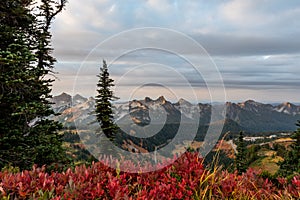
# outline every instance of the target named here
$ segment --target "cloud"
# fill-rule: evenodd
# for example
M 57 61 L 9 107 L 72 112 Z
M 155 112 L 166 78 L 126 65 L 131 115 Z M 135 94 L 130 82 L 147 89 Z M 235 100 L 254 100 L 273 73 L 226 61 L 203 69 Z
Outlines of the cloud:
M 208 52 L 213 55 L 266 55 L 278 54 L 293 53 L 300 53 L 300 38 L 292 35 L 288 37 L 281 37 L 269 35 L 254 36 L 246 35 L 238 35 L 230 34 L 232 35 L 224 34 L 215 34 L 203 35 L 200 34 L 191 36 L 194 38 L 207 49 Z
M 299 52 L 299 40 L 300 28 L 298 20 L 300 17 L 300 2 L 295 1 L 287 3 L 280 0 L 265 0 L 261 1 L 255 0 L 247 0 L 243 1 L 235 0 L 223 2 L 224 1 L 179 1 L 173 0 L 159 1 L 155 0 L 147 1 L 138 1 L 134 0 L 126 1 L 99 1 L 87 0 L 84 4 L 78 0 L 74 0 L 67 5 L 66 9 L 56 20 L 53 26 L 55 33 L 54 43 L 57 49 L 62 48 L 61 52 L 71 46 L 78 46 L 78 49 L 83 49 L 87 46 L 90 48 L 107 38 L 121 31 L 137 27 L 152 26 L 169 28 L 177 30 L 196 38 L 211 54 L 266 54 Z M 128 39 L 128 42 L 136 42 L 132 39 Z M 170 45 L 175 43 L 170 39 Z M 82 54 L 87 53 L 83 50 Z
M 256 33 L 269 32 L 269 34 L 276 34 L 293 29 L 299 31 L 299 27 L 295 26 L 295 19 L 299 18 L 300 14 L 299 5 L 300 7 L 300 1 L 294 1 L 287 3 L 281 0 L 245 0 L 243 1 L 235 0 L 224 2 L 219 8 L 220 15 L 225 18 L 224 22 L 230 26 L 234 27 L 240 32 L 247 32 Z M 287 26 L 288 21 L 291 26 Z M 273 31 L 276 30 L 276 32 Z
M 232 0 L 234 1 L 229 1 L 222 6 L 220 10 L 222 15 L 229 21 L 233 24 L 239 26 L 245 27 L 260 26 L 265 25 L 269 23 L 274 19 L 274 15 L 273 13 L 265 12 L 267 11 L 264 7 L 264 3 L 265 5 L 266 1 L 246 0 L 242 1 L 236 0 Z M 269 6 L 273 2 L 268 2 Z
M 98 48 L 96 46 L 108 38 L 125 30 L 150 26 L 168 28 L 181 32 L 191 37 L 204 47 L 212 57 L 218 67 L 226 85 L 232 92 L 244 89 L 251 89 L 253 95 L 255 89 L 269 89 L 280 93 L 276 88 L 286 91 L 290 89 L 294 90 L 299 86 L 297 76 L 300 72 L 299 64 L 300 60 L 300 5 L 300 1 L 266 0 L 220 0 L 208 1 L 202 0 L 198 1 L 192 0 L 183 1 L 173 0 L 131 0 L 127 1 L 107 0 L 88 0 L 84 2 L 77 0 L 71 0 L 62 14 L 56 17 L 52 28 L 54 53 L 58 60 L 56 68 L 60 73 L 57 91 L 65 84 L 71 87 L 71 78 L 75 79 L 75 74 L 84 60 L 89 56 L 87 62 L 89 66 L 82 72 L 87 81 L 83 85 L 91 84 L 103 58 L 110 62 L 126 48 L 141 45 L 150 46 L 154 44 L 160 44 L 166 49 L 172 49 L 184 57 L 188 56 L 195 57 L 205 66 L 196 48 L 187 45 L 186 40 L 179 40 L 171 35 L 162 35 L 155 33 L 144 35 L 139 32 L 135 35 Z M 137 65 L 152 63 L 158 63 L 171 66 L 197 86 L 205 87 L 204 78 L 213 79 L 212 70 L 208 67 L 200 68 L 207 77 L 201 77 L 183 60 L 174 55 L 170 55 L 170 52 L 158 51 L 151 53 L 139 50 L 140 51 L 130 53 L 123 58 L 117 59 L 111 68 L 114 79 L 120 77 Z M 148 77 L 157 82 L 164 79 L 175 86 L 179 87 L 180 83 L 169 74 L 162 74 L 156 73 L 154 67 L 139 74 L 140 77 Z M 138 83 L 133 75 L 126 80 L 128 85 Z M 300 98 L 299 95 L 290 93 L 293 99 Z M 280 95 L 273 95 L 276 99 Z M 231 93 L 231 97 L 235 96 Z

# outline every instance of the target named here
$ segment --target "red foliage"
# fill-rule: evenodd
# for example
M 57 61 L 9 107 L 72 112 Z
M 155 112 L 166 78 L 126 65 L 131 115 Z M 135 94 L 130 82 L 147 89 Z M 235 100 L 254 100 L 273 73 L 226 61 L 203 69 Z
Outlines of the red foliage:
M 227 199 L 231 198 L 238 199 L 247 197 L 257 199 L 279 199 L 283 197 L 300 198 L 300 176 L 295 176 L 289 184 L 287 180 L 280 178 L 278 179 L 279 185 L 275 185 L 267 179 L 262 178 L 258 172 L 250 169 L 245 173 L 241 175 L 224 171 L 220 171 L 210 172 L 204 168 L 202 161 L 196 153 L 186 153 L 170 166 L 166 167 L 162 170 L 141 174 L 125 173 L 115 169 L 110 168 L 100 162 L 94 163 L 88 167 L 83 165 L 77 167 L 73 170 L 69 169 L 61 173 L 53 172 L 49 174 L 45 172 L 45 168 L 37 168 L 35 165 L 31 171 L 24 171 L 16 174 L 6 171 L 0 173 L 0 198 L 7 197 L 21 199 L 38 198 L 47 194 L 49 198 L 58 200 L 63 199 L 94 199 L 98 198 L 105 199 L 192 199 L 198 196 L 217 199 Z M 127 162 L 127 166 L 134 166 L 133 163 Z

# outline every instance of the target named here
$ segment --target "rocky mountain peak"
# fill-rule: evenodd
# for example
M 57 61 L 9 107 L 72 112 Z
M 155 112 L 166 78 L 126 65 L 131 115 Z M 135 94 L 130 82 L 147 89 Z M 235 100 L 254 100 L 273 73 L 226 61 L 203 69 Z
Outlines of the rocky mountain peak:
M 296 106 L 295 105 L 289 102 L 285 102 L 281 105 L 288 107 L 289 108 Z
M 88 99 L 84 97 L 79 94 L 75 94 L 77 95 L 73 96 L 73 99 L 83 99 L 87 100 Z
M 257 107 L 261 105 L 262 105 L 262 104 L 250 99 L 250 100 L 245 101 L 237 104 L 238 106 L 242 108 L 253 107 Z
M 145 97 L 144 101 L 147 103 L 153 101 L 151 98 L 147 97 Z
M 77 93 L 74 97 L 73 95 L 72 101 L 73 105 L 75 105 L 86 102 L 88 99 L 78 94 Z
M 246 106 L 252 105 L 253 106 L 258 106 L 262 104 L 260 103 L 259 103 L 253 100 L 250 99 L 244 102 L 239 104 L 239 105 Z
M 255 101 L 251 99 L 247 100 L 244 102 L 250 104 L 255 103 Z
M 91 97 L 90 98 L 89 96 L 88 101 L 95 101 L 95 98 Z
M 300 106 L 297 106 L 289 102 L 285 102 L 279 105 L 275 108 L 276 111 L 288 114 L 297 115 L 295 114 L 300 114 Z
M 53 97 L 52 100 L 55 104 L 67 104 L 71 103 L 72 99 L 71 95 L 68 94 L 64 92 L 60 94 L 61 95 L 55 96 Z
M 166 102 L 166 98 L 165 100 L 164 96 L 160 96 L 159 98 L 155 100 L 156 103 L 165 104 Z
M 192 104 L 188 101 L 182 98 L 180 98 L 176 104 L 177 105 L 183 105 L 192 106 Z
M 241 108 L 245 110 L 246 110 L 258 113 L 268 111 L 270 111 L 274 109 L 272 105 L 270 104 L 265 104 L 258 102 L 257 102 L 253 100 L 248 100 L 242 103 L 238 103 L 237 105 Z

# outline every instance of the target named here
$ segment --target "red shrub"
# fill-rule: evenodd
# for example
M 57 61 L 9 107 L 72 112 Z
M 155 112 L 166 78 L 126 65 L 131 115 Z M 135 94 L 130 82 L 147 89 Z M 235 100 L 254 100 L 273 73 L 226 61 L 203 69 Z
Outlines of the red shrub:
M 218 199 L 227 199 L 231 198 L 238 199 L 244 198 L 267 199 L 279 199 L 283 197 L 300 198 L 300 176 L 294 177 L 290 184 L 283 178 L 278 178 L 279 186 L 275 186 L 270 181 L 259 176 L 259 172 L 251 169 L 241 175 L 224 171 L 218 171 L 210 172 L 203 167 L 202 162 L 197 153 L 186 153 L 170 166 L 168 166 L 161 170 L 142 174 L 126 173 L 108 167 L 100 162 L 94 163 L 88 167 L 83 165 L 77 167 L 73 170 L 69 169 L 67 171 L 60 173 L 53 172 L 49 174 L 45 172 L 45 168 L 37 168 L 34 166 L 32 170 L 13 174 L 9 172 L 0 172 L 0 198 L 7 197 L 22 199 L 45 197 L 58 200 L 63 199 L 94 199 L 98 198 L 105 199 L 191 199 L 199 197 L 204 197 Z M 128 161 L 124 161 L 127 167 L 136 167 L 138 166 Z

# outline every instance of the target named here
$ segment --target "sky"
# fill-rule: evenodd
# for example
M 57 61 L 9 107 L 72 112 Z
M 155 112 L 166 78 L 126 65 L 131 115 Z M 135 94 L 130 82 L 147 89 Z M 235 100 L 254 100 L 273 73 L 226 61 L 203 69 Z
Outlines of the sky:
M 250 99 L 262 102 L 300 102 L 299 82 L 300 68 L 300 0 L 213 0 L 209 1 L 201 0 L 129 0 L 125 1 L 117 0 L 69 0 L 64 11 L 57 16 L 52 25 L 54 55 L 57 59 L 55 70 L 57 79 L 52 87 L 54 96 L 63 92 L 88 96 L 95 96 L 96 85 L 98 80 L 97 75 L 104 59 L 108 62 L 111 77 L 115 80 L 114 93 L 124 101 L 143 98 L 147 96 L 155 99 L 162 95 L 173 102 L 181 98 L 191 101 L 244 101 Z

